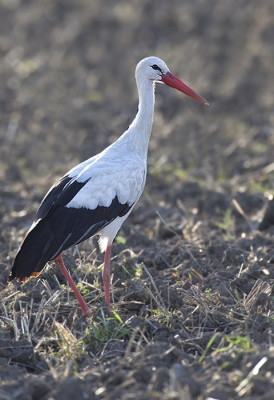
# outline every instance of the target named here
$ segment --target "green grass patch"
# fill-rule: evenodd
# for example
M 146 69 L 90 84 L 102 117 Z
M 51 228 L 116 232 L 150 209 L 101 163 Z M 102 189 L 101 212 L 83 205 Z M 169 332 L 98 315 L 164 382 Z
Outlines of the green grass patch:
M 224 231 L 227 238 L 227 239 L 231 239 L 235 237 L 234 228 L 235 222 L 234 224 L 234 219 L 232 215 L 232 211 L 229 209 L 223 213 L 223 221 L 212 221 L 214 225 L 215 225 L 223 231 Z
M 95 352 L 99 351 L 108 341 L 113 340 L 120 340 L 124 338 L 129 336 L 132 330 L 131 326 L 124 322 L 120 316 L 117 312 L 113 311 L 112 314 L 113 316 L 106 318 L 100 318 L 94 319 L 91 326 L 86 328 L 84 337 L 82 338 L 81 343 L 83 343 L 85 347 L 91 347 L 92 351 Z

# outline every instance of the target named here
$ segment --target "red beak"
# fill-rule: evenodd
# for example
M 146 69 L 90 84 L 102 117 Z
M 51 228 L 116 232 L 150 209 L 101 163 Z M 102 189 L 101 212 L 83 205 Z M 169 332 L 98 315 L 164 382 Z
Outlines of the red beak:
M 187 95 L 198 101 L 203 103 L 207 105 L 209 104 L 205 99 L 195 92 L 181 81 L 174 75 L 170 72 L 166 72 L 168 73 L 162 75 L 162 82 L 163 82 L 167 85 L 178 90 L 178 91 L 182 92 Z

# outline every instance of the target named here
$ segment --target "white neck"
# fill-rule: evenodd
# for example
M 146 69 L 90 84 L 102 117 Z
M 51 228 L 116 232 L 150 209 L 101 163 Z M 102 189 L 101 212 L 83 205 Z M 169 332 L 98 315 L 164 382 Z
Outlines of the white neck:
M 137 77 L 137 85 L 139 96 L 139 103 L 137 115 L 131 124 L 126 132 L 121 136 L 120 140 L 124 141 L 129 146 L 131 151 L 138 153 L 142 158 L 147 158 L 148 145 L 151 133 L 153 121 L 154 109 L 155 97 L 154 93 L 155 89 L 155 83 L 151 80 L 146 79 L 146 80 Z

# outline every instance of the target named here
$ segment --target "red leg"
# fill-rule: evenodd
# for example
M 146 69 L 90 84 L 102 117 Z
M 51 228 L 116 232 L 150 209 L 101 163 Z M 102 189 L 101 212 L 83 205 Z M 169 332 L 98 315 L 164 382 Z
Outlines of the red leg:
M 82 311 L 84 315 L 89 316 L 89 309 L 87 305 L 79 291 L 74 282 L 69 272 L 65 266 L 62 256 L 61 252 L 54 260 L 57 265 L 64 276 L 68 282 L 76 297 L 81 307 Z
M 103 279 L 105 295 L 105 299 L 107 306 L 108 311 L 110 311 L 110 263 L 111 249 L 111 245 L 108 245 L 105 252 L 104 263 L 103 275 Z

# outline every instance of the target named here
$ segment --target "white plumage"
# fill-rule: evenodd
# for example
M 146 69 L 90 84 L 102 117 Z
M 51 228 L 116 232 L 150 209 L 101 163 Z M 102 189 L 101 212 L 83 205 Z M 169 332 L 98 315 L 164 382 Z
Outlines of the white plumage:
M 147 159 L 148 145 L 152 128 L 155 96 L 154 97 L 155 82 L 164 83 L 190 96 L 199 101 L 207 104 L 206 100 L 193 91 L 172 74 L 164 62 L 157 57 L 148 57 L 139 62 L 136 68 L 136 79 L 139 96 L 139 103 L 138 112 L 134 120 L 126 132 L 114 143 L 97 155 L 79 164 L 62 177 L 58 183 L 49 190 L 39 208 L 34 222 L 18 251 L 13 264 L 9 280 L 16 278 L 20 281 L 25 281 L 30 276 L 38 276 L 48 260 L 54 260 L 68 281 L 80 304 L 84 314 L 89 315 L 89 309 L 74 283 L 62 260 L 62 251 L 73 245 L 81 242 L 97 233 L 101 232 L 100 246 L 105 255 L 103 276 L 106 302 L 110 310 L 110 256 L 112 243 L 118 231 L 140 197 L 144 189 L 147 169 Z
M 93 210 L 99 206 L 109 207 L 115 196 L 117 196 L 119 203 L 123 204 L 127 203 L 131 205 L 137 201 L 141 194 L 145 184 L 146 168 L 145 162 L 137 157 L 131 160 L 129 159 L 124 162 L 118 163 L 119 157 L 111 159 L 108 164 L 109 158 L 106 156 L 106 160 L 102 159 L 94 163 L 89 167 L 85 167 L 83 171 L 76 176 L 76 181 L 82 183 L 88 180 L 88 182 L 84 186 L 67 205 L 67 207 L 79 208 L 84 207 Z

